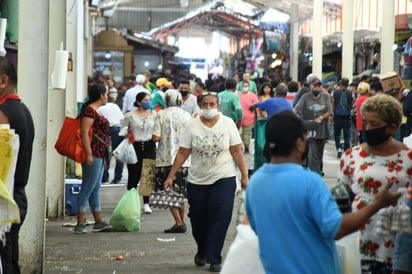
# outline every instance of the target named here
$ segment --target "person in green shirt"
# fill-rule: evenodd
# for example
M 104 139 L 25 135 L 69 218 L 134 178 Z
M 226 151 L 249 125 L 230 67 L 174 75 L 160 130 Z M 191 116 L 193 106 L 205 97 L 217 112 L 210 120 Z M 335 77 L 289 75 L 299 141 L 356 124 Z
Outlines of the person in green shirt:
M 256 83 L 252 80 L 251 79 L 250 73 L 244 73 L 243 76 L 242 81 L 239 82 L 237 86 L 237 91 L 242 91 L 243 81 L 249 82 L 249 91 L 250 91 L 256 94 L 257 92 L 257 88 Z
M 148 71 L 144 71 L 143 74 L 145 76 L 146 80 L 144 84 L 142 85 L 150 92 L 154 91 L 156 89 L 156 85 L 150 81 L 151 75 L 152 74 Z
M 231 78 L 225 81 L 225 90 L 218 94 L 220 105 L 220 111 L 226 116 L 234 120 L 238 128 L 240 127 L 240 122 L 242 118 L 242 109 L 238 95 L 236 93 L 236 81 Z
M 159 78 L 156 82 L 156 88 L 152 91 L 151 96 L 151 109 L 156 111 L 157 113 L 160 109 L 164 109 L 166 105 L 165 103 L 164 96 L 164 92 L 173 87 L 171 82 L 168 79 L 164 78 Z

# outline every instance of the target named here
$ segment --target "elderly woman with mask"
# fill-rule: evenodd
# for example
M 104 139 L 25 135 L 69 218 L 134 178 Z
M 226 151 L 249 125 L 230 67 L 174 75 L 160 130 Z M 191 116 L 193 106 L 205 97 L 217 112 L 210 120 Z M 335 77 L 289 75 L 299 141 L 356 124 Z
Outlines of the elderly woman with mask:
M 199 97 L 200 114 L 190 122 L 188 129 L 184 133 L 181 141 L 180 147 L 164 185 L 166 189 L 172 187 L 174 177 L 187 158 L 191 155 L 191 165 L 189 169 L 187 188 L 188 201 L 190 206 L 189 215 L 192 228 L 192 233 L 197 245 L 197 252 L 194 258 L 194 262 L 198 267 L 210 263 L 209 272 L 220 272 L 222 260 L 221 253 L 226 235 L 231 219 L 233 208 L 236 185 L 236 163 L 240 170 L 242 187 L 246 187 L 248 180 L 248 175 L 241 148 L 242 142 L 234 121 L 218 112 L 219 102 L 217 93 L 205 92 Z

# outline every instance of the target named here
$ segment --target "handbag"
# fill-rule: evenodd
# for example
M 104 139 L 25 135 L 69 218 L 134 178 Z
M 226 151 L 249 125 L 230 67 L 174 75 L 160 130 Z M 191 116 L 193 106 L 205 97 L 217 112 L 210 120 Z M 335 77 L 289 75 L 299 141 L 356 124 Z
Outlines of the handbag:
M 140 203 L 140 199 L 138 194 L 135 188 L 126 191 L 118 203 L 113 212 L 110 221 L 110 225 L 112 225 L 114 231 L 121 231 L 125 232 L 126 231 L 135 232 L 139 231 L 140 227 L 140 220 L 141 214 Z
M 83 145 L 80 134 L 80 118 L 65 117 L 65 119 L 55 144 L 55 148 L 58 153 L 71 159 L 79 163 L 85 162 L 86 158 L 86 154 Z M 92 135 L 92 131 L 90 128 L 89 135 L 90 140 Z
M 123 139 L 121 143 L 117 146 L 113 152 L 114 157 L 118 160 L 127 164 L 135 164 L 139 161 L 137 157 L 136 152 L 132 143 L 130 143 L 128 139 Z
M 171 189 L 167 190 L 155 192 L 152 192 L 149 197 L 149 204 L 151 207 L 158 208 L 165 208 L 163 209 L 172 208 L 182 208 L 187 200 L 184 196 L 183 194 L 178 193 L 175 191 Z

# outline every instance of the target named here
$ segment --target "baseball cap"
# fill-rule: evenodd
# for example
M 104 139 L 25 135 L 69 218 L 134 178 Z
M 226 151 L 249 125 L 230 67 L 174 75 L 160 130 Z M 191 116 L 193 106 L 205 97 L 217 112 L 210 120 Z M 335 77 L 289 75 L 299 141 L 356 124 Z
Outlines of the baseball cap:
M 167 78 L 162 78 L 164 77 L 157 79 L 156 84 L 157 87 L 164 86 L 171 86 L 172 84 L 173 83 L 169 82 Z
M 311 78 L 310 85 L 314 85 L 318 84 L 321 85 L 321 80 L 318 78 L 316 77 L 312 79 Z
M 146 77 L 142 74 L 138 74 L 136 77 L 136 83 L 138 84 L 142 84 L 146 81 Z
M 290 152 L 295 142 L 298 138 L 303 136 L 307 131 L 302 120 L 294 113 L 288 110 L 289 111 L 282 111 L 272 116 L 267 123 L 265 131 L 267 145 L 269 146 L 272 155 L 287 156 Z

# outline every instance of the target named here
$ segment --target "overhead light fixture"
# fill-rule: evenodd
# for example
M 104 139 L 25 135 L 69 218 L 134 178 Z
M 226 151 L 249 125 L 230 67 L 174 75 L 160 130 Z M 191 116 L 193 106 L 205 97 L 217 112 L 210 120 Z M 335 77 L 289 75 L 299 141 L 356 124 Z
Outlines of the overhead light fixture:
M 340 48 L 342 47 L 342 42 L 339 41 L 337 44 L 337 47 Z

